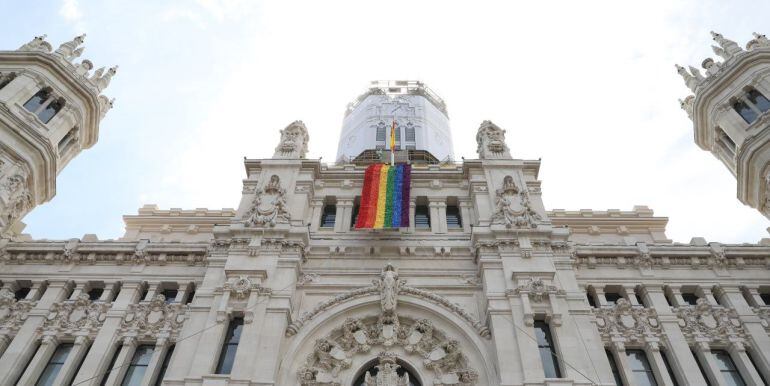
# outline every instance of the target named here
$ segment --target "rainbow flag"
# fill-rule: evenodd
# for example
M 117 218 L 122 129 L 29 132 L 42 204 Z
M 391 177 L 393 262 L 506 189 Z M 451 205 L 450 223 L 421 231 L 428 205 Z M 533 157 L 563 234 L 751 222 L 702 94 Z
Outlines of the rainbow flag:
M 385 164 L 374 164 L 367 167 L 364 176 L 364 181 L 358 218 L 354 228 L 359 229 L 375 229 L 409 227 L 409 212 L 411 169 L 411 165 L 398 165 L 392 166 Z

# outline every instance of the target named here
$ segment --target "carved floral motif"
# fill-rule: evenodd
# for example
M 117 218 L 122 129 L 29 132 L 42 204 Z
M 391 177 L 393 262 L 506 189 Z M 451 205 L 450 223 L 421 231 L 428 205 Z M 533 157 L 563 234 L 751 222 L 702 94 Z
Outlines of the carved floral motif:
M 546 284 L 542 278 L 533 278 L 535 277 L 529 279 L 526 283 L 520 285 L 514 289 L 506 291 L 507 292 L 514 295 L 527 294 L 533 302 L 542 302 L 548 299 L 548 294 L 564 295 L 565 291 L 553 285 Z
M 647 341 L 648 338 L 659 338 L 662 334 L 660 325 L 655 309 L 639 307 L 634 307 L 625 299 L 619 299 L 613 307 L 606 307 L 594 309 L 598 329 L 605 342 L 611 342 L 615 338 L 624 338 L 629 341 L 634 342 L 640 342 Z
M 19 329 L 26 319 L 29 312 L 36 304 L 36 302 L 25 300 L 17 301 L 13 293 L 7 289 L 0 290 L 0 328 L 7 329 L 14 331 Z
M 506 225 L 508 227 L 527 228 L 525 227 L 535 228 L 537 224 L 542 218 L 531 206 L 528 194 L 525 189 L 519 189 L 514 182 L 512 176 L 505 176 L 503 182 L 502 188 L 497 190 L 496 197 L 495 211 L 492 218 L 493 223 Z
M 257 283 L 252 282 L 247 276 L 241 274 L 241 276 L 232 278 L 221 288 L 226 291 L 230 291 L 233 296 L 238 300 L 242 300 L 248 297 L 252 290 L 258 291 L 261 294 L 267 294 L 271 293 L 271 289 L 262 287 Z
M 273 227 L 278 223 L 288 223 L 290 216 L 288 211 L 285 197 L 286 191 L 281 187 L 280 178 L 276 175 L 272 175 L 269 182 L 262 188 L 256 190 L 255 197 L 250 210 L 247 214 L 247 218 L 245 222 L 245 226 L 258 226 L 262 227 L 267 226 Z
M 695 340 L 705 339 L 716 342 L 728 342 L 733 339 L 743 337 L 745 333 L 741 322 L 737 313 L 734 309 L 716 306 L 712 306 L 706 299 L 700 298 L 695 306 L 680 307 L 676 309 L 676 313 L 679 319 L 679 324 L 683 332 L 687 338 Z
M 70 333 L 81 331 L 96 333 L 99 329 L 106 318 L 111 303 L 91 301 L 87 294 L 81 294 L 74 300 L 68 300 L 58 303 L 54 303 L 50 309 L 46 319 L 43 324 L 42 329 L 48 331 L 64 331 Z
M 120 330 L 123 335 L 128 335 L 143 336 L 157 338 L 163 336 L 170 336 L 175 338 L 181 329 L 186 317 L 186 312 L 189 306 L 178 303 L 174 303 L 166 304 L 164 295 L 156 295 L 151 301 L 134 304 L 130 304 L 122 321 Z

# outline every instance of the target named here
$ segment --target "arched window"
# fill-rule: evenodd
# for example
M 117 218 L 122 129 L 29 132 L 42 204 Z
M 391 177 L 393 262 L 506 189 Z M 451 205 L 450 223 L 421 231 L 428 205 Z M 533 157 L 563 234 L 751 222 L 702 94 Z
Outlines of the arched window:
M 385 141 L 386 133 L 386 128 L 384 122 L 381 121 L 377 126 L 376 131 L 376 141 Z
M 45 103 L 49 99 L 51 92 L 51 88 L 44 88 L 39 91 L 31 98 L 24 104 L 24 108 L 31 112 L 36 114 L 38 111 Z
M 405 131 L 405 140 L 408 142 L 414 142 L 416 137 L 415 132 L 415 128 L 413 124 L 414 123 L 409 122 L 406 126 Z
M 52 95 L 52 91 L 50 87 L 46 87 L 37 92 L 37 93 L 24 104 L 24 108 L 36 115 L 43 123 L 47 123 L 64 107 L 65 103 L 64 98 L 60 98 L 54 99 Z
M 370 378 L 375 379 L 380 370 L 381 365 L 376 358 L 366 364 L 360 374 L 353 383 L 353 386 L 367 386 L 366 379 L 367 372 L 370 376 Z M 422 386 L 422 384 L 414 371 L 407 365 L 398 359 L 395 366 L 397 367 L 396 372 L 399 378 L 403 377 L 404 375 L 408 374 L 409 378 L 408 386 Z
M 61 97 L 50 103 L 38 113 L 38 117 L 43 123 L 47 123 L 63 108 L 65 104 L 65 100 Z
M 755 89 L 752 89 L 747 92 L 747 98 L 750 103 L 754 104 L 756 108 L 762 112 L 764 112 L 770 109 L 770 101 L 765 96 Z

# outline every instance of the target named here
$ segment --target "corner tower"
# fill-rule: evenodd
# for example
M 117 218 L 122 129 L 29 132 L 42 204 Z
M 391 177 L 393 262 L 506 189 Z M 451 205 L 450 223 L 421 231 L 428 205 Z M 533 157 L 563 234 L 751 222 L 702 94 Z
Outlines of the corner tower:
M 91 73 L 93 65 L 89 60 L 75 61 L 83 52 L 84 34 L 62 44 L 54 51 L 44 35 L 35 38 L 14 51 L 0 51 L 0 235 L 7 236 L 18 232 L 24 227 L 19 221 L 34 207 L 53 198 L 56 191 L 56 176 L 67 164 L 83 150 L 92 147 L 98 139 L 100 121 L 112 106 L 113 101 L 101 94 L 116 73 L 117 66 L 107 70 L 101 68 Z
M 716 45 L 711 46 L 715 54 L 724 60 L 719 62 L 707 57 L 702 63 L 705 74 L 690 65 L 687 69 L 677 64 L 677 71 L 683 78 L 687 87 L 694 93 L 679 102 L 692 120 L 695 142 L 704 150 L 709 151 L 727 167 L 737 180 L 737 197 L 743 203 L 758 210 L 770 219 L 770 112 L 770 41 L 763 35 L 754 32 L 754 38 L 747 43 L 745 50 L 736 43 L 715 32 L 710 32 Z
M 337 160 L 359 162 L 380 159 L 382 151 L 391 149 L 388 138 L 393 120 L 396 120 L 396 157 L 400 160 L 439 162 L 453 159 L 453 145 L 446 105 L 442 99 L 420 81 L 373 81 L 367 91 L 350 103 L 346 110 L 338 147 Z

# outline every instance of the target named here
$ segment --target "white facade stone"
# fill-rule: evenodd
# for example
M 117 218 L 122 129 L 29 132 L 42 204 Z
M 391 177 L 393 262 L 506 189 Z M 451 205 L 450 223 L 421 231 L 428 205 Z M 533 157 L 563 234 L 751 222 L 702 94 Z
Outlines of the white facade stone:
M 55 384 L 122 385 L 138 352 L 149 352 L 140 385 L 256 385 L 349 386 L 362 375 L 365 385 L 406 385 L 406 379 L 424 385 L 614 385 L 611 357 L 624 384 L 638 384 L 628 356 L 642 352 L 658 385 L 726 384 L 713 350 L 726 351 L 746 385 L 759 385 L 770 376 L 770 239 L 756 244 L 722 244 L 695 237 L 688 244 L 674 243 L 665 235 L 667 219 L 640 205 L 630 210 L 547 210 L 543 203 L 538 160 L 521 160 L 510 154 L 503 129 L 486 120 L 477 131 L 478 159 L 465 158 L 462 163 L 413 163 L 411 183 L 410 226 L 399 230 L 352 230 L 366 165 L 343 162 L 328 164 L 304 158 L 310 131 L 299 121 L 285 127 L 272 159 L 247 159 L 241 200 L 235 209 L 160 209 L 150 204 L 125 217 L 126 234 L 118 240 L 99 240 L 92 235 L 66 240 L 34 240 L 24 235 L 0 239 L 0 385 L 35 385 L 61 344 L 73 344 L 55 379 Z M 560 377 L 546 377 L 548 362 L 541 357 L 537 335 L 543 321 L 547 324 Z M 216 372 L 232 327 L 242 322 L 238 343 L 226 375 Z M 320 226 L 325 206 L 336 205 L 334 226 Z M 413 215 L 425 206 L 431 226 L 418 228 Z M 459 211 L 461 225 L 451 227 L 447 217 Z M 74 55 L 74 49 L 65 46 L 60 55 Z M 377 364 L 381 372 L 363 374 Z M 0 69 L 7 59 L 0 52 Z

